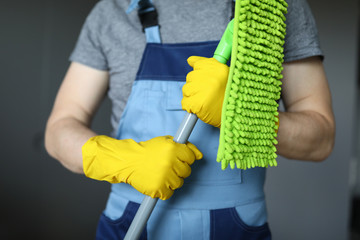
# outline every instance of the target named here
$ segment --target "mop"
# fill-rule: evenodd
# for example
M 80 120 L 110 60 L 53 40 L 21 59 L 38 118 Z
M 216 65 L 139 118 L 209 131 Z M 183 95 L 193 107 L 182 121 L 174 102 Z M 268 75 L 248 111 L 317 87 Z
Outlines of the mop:
M 220 137 L 217 161 L 221 163 L 222 169 L 226 169 L 229 164 L 232 169 L 236 167 L 242 169 L 261 167 L 276 166 L 276 150 L 278 121 L 278 100 L 280 99 L 282 79 L 283 47 L 286 27 L 284 15 L 287 11 L 287 3 L 283 0 L 242 0 L 236 2 L 235 10 L 234 29 L 233 43 L 230 70 L 222 110 Z
M 276 140 L 278 124 L 277 100 L 280 99 L 283 55 L 283 47 L 286 27 L 284 15 L 287 11 L 287 3 L 283 0 L 236 0 L 234 19 L 230 22 L 214 54 L 214 58 L 222 63 L 226 63 L 231 56 L 230 70 L 223 104 L 219 145 L 217 161 L 221 163 L 221 168 L 226 169 L 228 165 L 232 168 L 244 169 L 258 167 L 276 166 Z M 129 229 L 124 239 L 131 240 L 139 238 L 158 200 L 150 197 L 146 196 L 141 204 Z M 186 143 L 197 120 L 196 115 L 187 112 L 174 137 L 174 141 L 180 143 Z

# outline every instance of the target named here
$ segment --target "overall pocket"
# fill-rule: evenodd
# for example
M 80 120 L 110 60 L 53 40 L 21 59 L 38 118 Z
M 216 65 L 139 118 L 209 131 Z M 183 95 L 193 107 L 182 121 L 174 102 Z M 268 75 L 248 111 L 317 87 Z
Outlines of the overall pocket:
M 141 141 L 145 141 L 158 136 L 169 135 L 165 130 L 164 126 L 167 124 L 164 112 L 166 107 L 166 86 L 164 81 L 142 80 L 134 83 L 131 94 L 119 123 L 118 133 L 117 137 L 120 139 L 133 139 L 138 142 Z
M 115 220 L 111 219 L 104 214 L 101 215 L 97 228 L 96 235 L 96 240 L 117 240 L 124 239 L 125 236 L 137 211 L 140 205 L 136 203 L 129 201 L 122 216 Z M 146 226 L 140 237 L 141 240 L 146 240 L 147 237 Z
M 169 81 L 167 85 L 166 98 L 166 110 L 171 111 L 183 111 L 182 108 L 181 101 L 183 97 L 182 92 L 182 87 L 184 86 L 185 82 L 186 81 Z
M 144 108 L 146 101 L 144 94 L 144 86 L 139 81 L 135 81 L 133 85 L 131 93 L 129 97 L 122 115 L 118 124 L 117 139 L 128 139 L 130 138 L 136 141 L 141 141 L 145 140 L 143 134 L 146 130 L 146 111 L 145 113 Z
M 212 210 L 210 212 L 210 240 L 224 240 L 222 239 L 230 240 L 237 240 L 241 239 L 252 240 L 271 240 L 271 233 L 267 223 L 260 226 L 250 226 L 245 224 L 234 207 L 232 208 L 228 208 Z

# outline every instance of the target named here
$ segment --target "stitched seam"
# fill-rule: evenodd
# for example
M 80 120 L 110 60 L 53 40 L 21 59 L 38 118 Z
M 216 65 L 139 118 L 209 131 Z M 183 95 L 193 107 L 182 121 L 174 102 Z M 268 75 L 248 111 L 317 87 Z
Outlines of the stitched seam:
M 244 231 L 253 233 L 254 232 L 261 232 L 267 229 L 267 223 L 264 224 L 260 226 L 249 226 L 243 222 L 243 221 L 240 217 L 235 208 L 230 208 L 229 210 L 232 217 L 235 223 L 236 224 L 241 226 L 239 227 L 242 227 Z

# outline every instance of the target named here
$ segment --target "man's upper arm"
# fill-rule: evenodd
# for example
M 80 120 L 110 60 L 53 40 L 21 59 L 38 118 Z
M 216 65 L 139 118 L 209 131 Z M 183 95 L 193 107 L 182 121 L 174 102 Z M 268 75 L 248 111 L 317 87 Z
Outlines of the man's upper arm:
M 327 80 L 321 59 L 318 56 L 287 63 L 284 63 L 282 92 L 282 96 L 284 103 L 287 112 L 297 112 L 312 111 L 321 114 L 330 124 L 334 124 L 334 119 L 332 109 L 331 96 Z
M 108 86 L 108 72 L 95 69 L 73 61 L 70 66 L 62 84 L 58 92 L 52 112 L 49 121 L 50 124 L 64 118 L 73 118 L 87 125 L 90 125 L 91 119 L 106 93 Z

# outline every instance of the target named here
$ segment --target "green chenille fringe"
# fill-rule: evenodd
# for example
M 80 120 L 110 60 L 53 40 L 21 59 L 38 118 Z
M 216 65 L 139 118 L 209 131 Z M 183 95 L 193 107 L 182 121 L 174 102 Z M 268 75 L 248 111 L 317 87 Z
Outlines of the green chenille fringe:
M 223 106 L 219 147 L 217 161 L 221 163 L 221 168 L 225 170 L 229 164 L 231 168 L 249 169 L 247 168 L 276 166 L 276 152 L 277 136 L 276 132 L 278 117 L 278 104 L 276 100 L 280 99 L 281 89 L 284 38 L 286 33 L 285 16 L 287 12 L 287 3 L 283 0 L 237 0 L 235 8 L 234 30 L 231 65 Z

